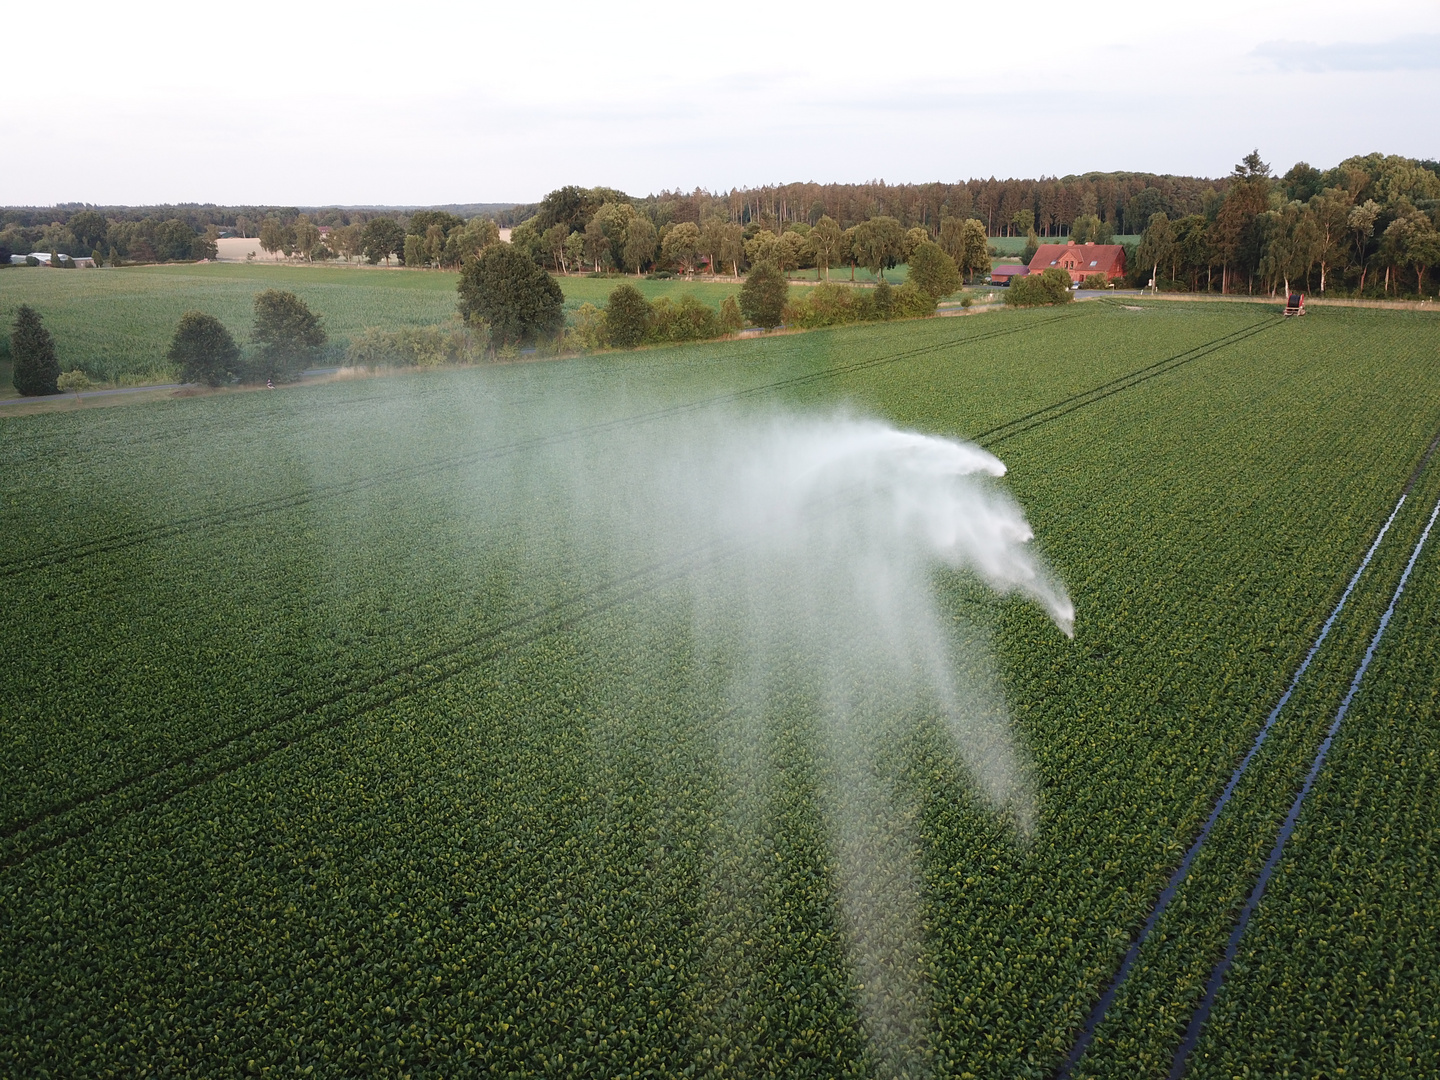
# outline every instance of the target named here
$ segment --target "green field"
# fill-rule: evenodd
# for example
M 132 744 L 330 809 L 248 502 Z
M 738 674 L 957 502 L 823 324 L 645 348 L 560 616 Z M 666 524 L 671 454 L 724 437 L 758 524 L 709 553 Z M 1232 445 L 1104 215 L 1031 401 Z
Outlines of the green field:
M 324 325 L 340 348 L 355 334 L 368 327 L 392 328 L 443 324 L 455 315 L 457 274 L 364 267 L 325 267 L 217 263 L 112 268 L 72 272 L 20 267 L 0 273 L 0 320 L 7 329 L 19 304 L 28 303 L 40 312 L 55 338 L 63 369 L 80 366 L 97 381 L 126 386 L 168 381 L 174 376 L 163 356 L 183 312 L 194 308 L 218 316 L 242 343 L 248 338 L 254 294 L 270 287 L 293 291 L 324 317 Z M 693 293 L 717 308 L 724 296 L 736 293 L 739 286 L 677 281 L 631 280 L 649 299 Z M 558 278 L 565 293 L 567 315 L 586 301 L 601 305 L 622 279 Z M 13 396 L 7 356 L 0 356 L 0 396 Z
M 1163 1078 L 1199 993 L 1440 491 L 1440 461 L 1415 472 L 1440 423 L 1439 322 L 1431 315 L 1331 308 L 1284 321 L 1267 305 L 1097 303 L 878 325 L 549 362 L 434 372 L 0 420 L 4 677 L 0 741 L 0 1074 L 1052 1077 L 1161 889 L 1413 474 L 1414 486 L 1340 621 L 1199 858 L 1075 1075 Z M 1192 1065 L 1191 1075 L 1433 1075 L 1440 1067 L 1436 982 L 1436 544 L 1423 555 Z M 957 743 L 935 701 L 893 697 L 862 652 L 837 671 L 821 663 L 879 631 L 823 618 L 847 585 L 712 536 L 698 479 L 717 476 L 713 446 L 840 417 L 865 417 L 990 448 L 1076 610 L 1073 641 L 1020 595 L 997 598 L 962 570 L 927 573 L 956 675 L 1008 735 Z M 40 277 L 95 280 L 116 319 L 144 295 L 228 297 L 216 313 L 241 325 L 256 283 L 283 276 L 339 329 L 371 325 L 366 288 L 395 320 L 443 320 L 452 302 L 449 275 L 206 267 Z M 1012 738 L 1023 795 L 997 810 L 983 779 Z M 674 529 L 636 512 L 659 477 L 680 491 Z M 806 612 L 806 633 L 787 636 L 774 611 Z

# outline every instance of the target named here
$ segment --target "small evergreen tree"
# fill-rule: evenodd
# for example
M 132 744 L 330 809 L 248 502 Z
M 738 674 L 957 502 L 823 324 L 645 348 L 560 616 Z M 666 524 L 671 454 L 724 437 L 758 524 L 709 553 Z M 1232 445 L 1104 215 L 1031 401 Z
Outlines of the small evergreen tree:
M 622 284 L 611 292 L 605 310 L 605 325 L 607 336 L 611 344 L 624 348 L 633 347 L 643 342 L 650 328 L 653 315 L 652 307 L 642 294 L 632 285 Z
M 270 289 L 256 295 L 254 302 L 254 323 L 252 337 L 261 347 L 259 361 L 253 374 L 254 380 L 294 378 L 328 340 L 319 318 L 296 294 L 286 291 Z
M 166 357 L 179 371 L 182 381 L 219 386 L 234 374 L 240 351 L 226 327 L 216 317 L 197 311 L 188 311 L 182 316 Z
M 13 364 L 12 382 L 15 388 L 21 395 L 34 396 L 55 394 L 59 392 L 58 381 L 61 371 L 53 339 L 36 311 L 28 305 L 21 305 L 17 311 L 10 338 L 10 351 Z
M 760 262 L 750 272 L 742 286 L 739 296 L 739 308 L 749 322 L 766 329 L 773 329 L 781 324 L 789 288 L 788 282 L 779 269 L 769 262 Z

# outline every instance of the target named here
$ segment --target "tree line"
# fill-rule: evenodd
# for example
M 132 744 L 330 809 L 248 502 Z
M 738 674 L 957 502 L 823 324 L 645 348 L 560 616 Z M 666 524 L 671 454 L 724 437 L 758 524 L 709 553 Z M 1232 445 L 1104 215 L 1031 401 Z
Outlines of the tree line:
M 1430 163 L 1377 155 L 1350 159 L 1324 172 L 1301 162 L 1277 178 L 1256 151 L 1236 166 L 1224 198 L 1204 212 L 1176 215 L 1162 208 L 1150 215 L 1138 246 L 1129 253 L 1130 282 L 1162 289 L 1228 293 L 1274 293 L 1293 290 L 1372 296 L 1430 296 L 1434 269 L 1440 265 L 1440 176 Z

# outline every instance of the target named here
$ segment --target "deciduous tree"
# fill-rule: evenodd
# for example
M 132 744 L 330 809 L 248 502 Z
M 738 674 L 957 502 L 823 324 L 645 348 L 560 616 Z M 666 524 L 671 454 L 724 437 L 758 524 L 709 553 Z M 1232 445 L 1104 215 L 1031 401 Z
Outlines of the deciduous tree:
M 676 224 L 668 231 L 662 244 L 662 256 L 677 267 L 681 273 L 693 273 L 701 244 L 701 230 L 697 224 L 690 222 L 682 222 Z
M 625 228 L 624 257 L 625 265 L 638 275 L 648 265 L 654 261 L 658 239 L 657 229 L 649 219 L 641 215 L 636 215 L 627 224 Z
M 261 224 L 259 230 L 259 246 L 274 257 L 286 243 L 286 230 L 278 218 L 268 217 Z
M 360 239 L 362 251 L 369 263 L 373 265 L 377 264 L 383 259 L 388 267 L 392 255 L 403 254 L 406 231 L 393 219 L 386 217 L 379 217 L 370 220 L 363 226 Z
M 827 215 L 822 215 L 816 223 L 810 234 L 810 242 L 817 264 L 827 282 L 829 268 L 838 260 L 844 235 L 837 222 Z
M 292 379 L 313 359 L 328 339 L 320 318 L 293 292 L 270 289 L 257 294 L 254 300 L 254 318 L 252 338 L 260 347 L 259 362 L 254 374 L 257 379 Z
M 525 252 L 512 245 L 496 243 L 465 263 L 458 286 L 460 315 L 470 322 L 483 322 L 489 326 L 492 348 L 525 343 L 557 333 L 563 328 L 563 294 L 557 282 Z
M 192 310 L 182 316 L 167 353 L 167 359 L 176 366 L 182 381 L 217 386 L 229 380 L 235 373 L 240 351 L 228 329 L 215 316 Z
M 605 332 L 611 344 L 624 348 L 635 347 L 643 342 L 649 330 L 653 312 L 652 307 L 642 294 L 632 285 L 622 284 L 611 292 L 604 311 Z
M 781 324 L 789 290 L 788 280 L 773 262 L 763 261 L 756 264 L 750 272 L 741 288 L 739 299 L 740 310 L 750 322 L 765 329 L 771 329 Z
M 882 278 L 884 269 L 894 265 L 902 255 L 905 238 L 904 230 L 897 219 L 883 215 L 868 219 L 856 226 L 853 242 L 856 261 L 867 268 L 875 275 Z
M 318 228 L 307 215 L 301 214 L 297 219 L 293 228 L 294 234 L 294 250 L 307 258 L 312 249 L 319 243 L 320 233 Z
M 918 288 L 937 301 L 955 292 L 960 286 L 960 277 L 954 261 L 936 244 L 926 239 L 915 245 L 910 257 L 908 279 Z

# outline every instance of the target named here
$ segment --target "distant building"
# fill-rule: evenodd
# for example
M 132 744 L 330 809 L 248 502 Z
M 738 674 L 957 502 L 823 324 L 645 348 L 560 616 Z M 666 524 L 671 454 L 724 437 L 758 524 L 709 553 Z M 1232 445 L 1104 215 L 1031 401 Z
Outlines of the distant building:
M 1092 274 L 1101 274 L 1109 280 L 1123 278 L 1125 271 L 1125 255 L 1123 246 L 1115 244 L 1075 243 L 1071 241 L 1065 244 L 1044 244 L 1039 246 L 1028 267 L 1029 274 L 1037 274 L 1053 266 L 1068 272 L 1073 282 L 1079 283 Z
M 26 265 L 28 260 L 34 258 L 40 265 L 47 266 L 51 265 L 51 252 L 32 252 L 27 255 L 23 254 L 12 254 L 10 260 L 12 265 Z M 58 258 L 61 263 L 73 262 L 76 267 L 85 267 L 94 268 L 96 264 L 92 256 L 71 256 L 62 254 Z
M 993 267 L 990 277 L 991 283 L 999 285 L 1008 285 L 1013 278 L 1026 276 L 1031 272 L 1029 267 L 1020 263 L 1001 263 Z

